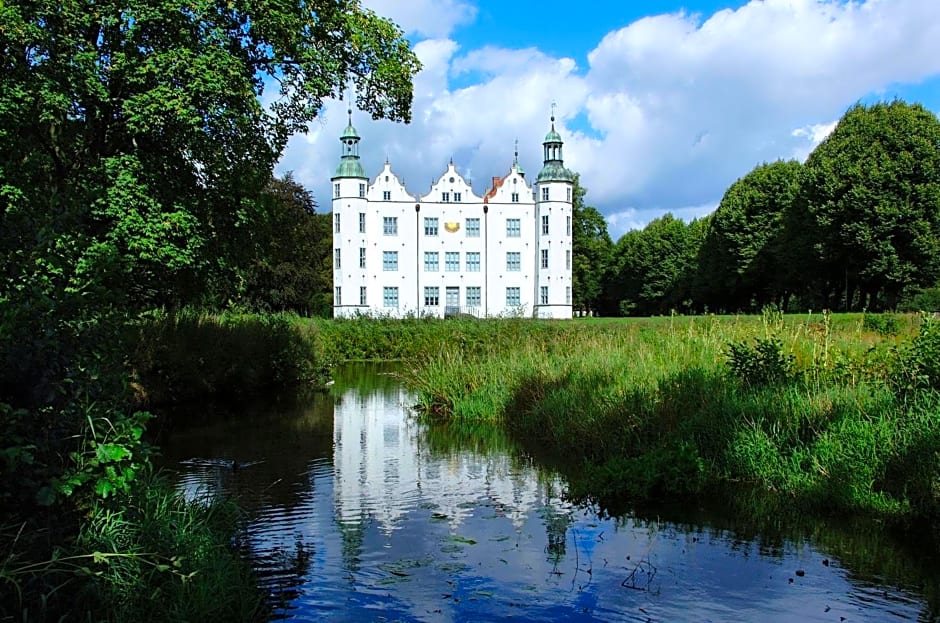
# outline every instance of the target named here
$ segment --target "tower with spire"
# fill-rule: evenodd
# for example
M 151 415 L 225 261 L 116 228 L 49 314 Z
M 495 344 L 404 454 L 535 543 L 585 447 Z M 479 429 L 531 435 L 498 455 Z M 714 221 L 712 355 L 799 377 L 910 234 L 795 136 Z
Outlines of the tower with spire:
M 513 160 L 507 175 L 493 177 L 490 189 L 477 196 L 452 159 L 442 174 L 432 181 L 427 194 L 411 194 L 386 160 L 382 171 L 372 180 L 366 176 L 359 155 L 360 136 L 352 124 L 352 111 L 348 109 L 348 124 L 340 137 L 343 152 L 332 180 L 334 287 L 334 315 L 340 318 L 361 315 L 401 317 L 406 316 L 444 316 L 462 314 L 483 317 L 519 315 L 548 318 L 571 318 L 571 231 L 573 174 L 564 167 L 561 137 L 555 129 L 554 103 L 550 131 L 544 140 L 544 164 L 534 184 L 529 182 L 520 161 L 518 139 L 514 143 Z
M 536 181 L 536 209 L 538 224 L 538 240 L 539 270 L 535 285 L 536 291 L 534 295 L 538 306 L 539 316 L 556 317 L 560 314 L 571 318 L 572 290 L 572 264 L 573 190 L 575 175 L 564 166 L 562 138 L 555 128 L 555 105 L 553 102 L 550 129 L 543 142 L 544 161 Z

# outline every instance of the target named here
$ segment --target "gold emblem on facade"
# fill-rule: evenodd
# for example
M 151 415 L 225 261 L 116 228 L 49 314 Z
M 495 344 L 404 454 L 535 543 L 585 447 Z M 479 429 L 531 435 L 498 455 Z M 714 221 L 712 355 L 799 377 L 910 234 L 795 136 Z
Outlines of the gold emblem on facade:
M 444 227 L 447 232 L 452 233 L 457 232 L 460 228 L 460 222 L 445 222 Z

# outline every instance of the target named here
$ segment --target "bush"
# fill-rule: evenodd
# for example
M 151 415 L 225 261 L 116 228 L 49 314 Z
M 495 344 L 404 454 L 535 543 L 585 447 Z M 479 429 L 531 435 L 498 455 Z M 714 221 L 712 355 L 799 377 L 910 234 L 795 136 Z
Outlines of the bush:
M 900 311 L 915 312 L 940 312 L 940 286 L 928 288 L 915 294 L 910 298 L 903 301 L 899 306 Z
M 878 314 L 866 313 L 864 316 L 863 327 L 868 330 L 872 331 L 884 336 L 897 335 L 901 329 L 901 320 L 896 314 Z
M 732 342 L 728 346 L 727 364 L 734 376 L 746 385 L 753 387 L 776 385 L 786 383 L 794 378 L 795 368 L 795 357 L 791 354 L 784 354 L 781 340 L 775 336 L 767 338 L 756 338 L 753 347 L 745 342 Z

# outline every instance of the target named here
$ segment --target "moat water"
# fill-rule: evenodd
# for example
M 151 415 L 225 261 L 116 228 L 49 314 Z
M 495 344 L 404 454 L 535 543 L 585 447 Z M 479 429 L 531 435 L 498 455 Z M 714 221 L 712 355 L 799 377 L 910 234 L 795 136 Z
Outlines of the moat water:
M 233 495 L 248 512 L 239 538 L 271 601 L 275 618 L 297 621 L 815 621 L 938 621 L 939 565 L 927 549 L 891 535 L 877 523 L 728 517 L 727 508 L 684 508 L 607 517 L 566 500 L 565 480 L 518 453 L 493 431 L 471 441 L 419 423 L 408 408 L 415 401 L 382 366 L 358 365 L 339 370 L 332 391 L 258 401 L 179 427 L 163 444 L 163 463 L 177 473 L 177 485 L 192 498 Z

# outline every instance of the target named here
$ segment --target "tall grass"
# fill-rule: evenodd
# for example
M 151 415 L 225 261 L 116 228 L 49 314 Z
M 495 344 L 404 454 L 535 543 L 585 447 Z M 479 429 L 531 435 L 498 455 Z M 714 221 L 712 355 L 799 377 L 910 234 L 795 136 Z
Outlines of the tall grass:
M 27 562 L 12 549 L 0 554 L 0 592 L 7 596 L 0 605 L 0 620 L 56 621 L 60 620 L 155 621 L 259 621 L 264 619 L 267 611 L 247 565 L 232 546 L 239 510 L 229 501 L 186 501 L 159 477 L 152 475 L 138 483 L 128 495 L 95 506 L 81 523 L 79 535 L 67 545 L 60 545 L 48 560 Z
M 486 421 L 500 424 L 528 449 L 556 463 L 570 475 L 573 494 L 591 498 L 647 500 L 665 496 L 700 495 L 735 482 L 772 491 L 819 510 L 848 509 L 907 517 L 940 515 L 940 402 L 936 390 L 936 361 L 940 360 L 940 331 L 926 318 L 915 337 L 899 337 L 869 328 L 862 318 L 836 324 L 830 316 L 795 319 L 772 314 L 759 318 L 662 319 L 643 323 L 583 322 L 580 330 L 474 354 L 445 351 L 405 374 L 406 381 L 419 395 L 419 408 L 431 418 L 463 422 Z

